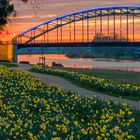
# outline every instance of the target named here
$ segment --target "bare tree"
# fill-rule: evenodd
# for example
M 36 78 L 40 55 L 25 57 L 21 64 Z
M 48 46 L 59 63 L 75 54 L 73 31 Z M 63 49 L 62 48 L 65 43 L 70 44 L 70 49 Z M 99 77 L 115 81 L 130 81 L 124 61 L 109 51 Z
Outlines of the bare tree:
M 27 2 L 31 5 L 33 10 L 35 14 L 37 14 L 37 10 L 40 8 L 40 4 L 44 1 L 42 0 L 22 0 L 23 2 Z
M 0 30 L 2 30 L 4 26 L 8 23 L 9 19 L 9 16 L 13 14 L 14 17 L 16 14 L 16 10 L 15 12 L 14 6 L 11 2 L 13 1 L 11 0 L 0 0 Z M 29 3 L 32 7 L 35 13 L 36 13 L 36 9 L 39 8 L 40 4 L 43 0 L 18 0 L 24 2 L 25 3 Z

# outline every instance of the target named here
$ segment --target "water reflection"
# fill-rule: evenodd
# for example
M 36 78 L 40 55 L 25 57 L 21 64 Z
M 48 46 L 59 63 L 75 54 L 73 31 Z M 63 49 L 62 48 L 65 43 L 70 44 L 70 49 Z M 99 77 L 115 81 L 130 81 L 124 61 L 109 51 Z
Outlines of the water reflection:
M 83 68 L 93 68 L 95 67 L 93 63 L 93 60 L 91 59 L 75 58 L 69 58 L 66 56 L 62 54 L 48 54 L 42 56 L 45 57 L 46 59 L 46 65 L 51 66 L 52 64 L 52 62 L 60 63 L 62 64 L 66 67 L 70 67 Z M 18 62 L 23 61 L 27 61 L 27 59 L 30 63 L 31 64 L 35 64 L 39 63 L 39 57 L 40 57 L 43 55 L 19 55 L 18 58 Z
M 62 54 L 48 54 L 42 56 L 45 57 L 46 59 L 46 65 L 51 66 L 53 61 L 54 62 L 64 64 L 62 65 L 66 67 L 83 68 L 94 68 L 109 69 L 122 70 L 135 71 L 140 72 L 140 62 L 138 61 L 129 61 L 127 60 L 123 61 L 119 61 L 107 59 L 102 59 L 84 58 L 69 58 L 66 56 Z M 39 57 L 41 57 L 42 55 L 19 55 L 18 58 L 18 62 L 23 61 L 29 61 L 31 65 L 32 64 L 36 64 L 39 63 Z

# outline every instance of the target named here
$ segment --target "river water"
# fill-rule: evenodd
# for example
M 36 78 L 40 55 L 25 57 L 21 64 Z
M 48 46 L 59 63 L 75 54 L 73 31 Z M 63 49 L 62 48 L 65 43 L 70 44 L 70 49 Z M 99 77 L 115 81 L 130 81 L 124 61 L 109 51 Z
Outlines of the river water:
M 62 65 L 66 67 L 83 68 L 94 68 L 107 69 L 124 70 L 131 71 L 140 72 L 140 61 L 126 61 L 128 60 L 123 61 L 119 61 L 111 59 L 102 59 L 84 58 L 69 58 L 62 54 L 45 54 L 47 55 L 43 55 L 44 58 L 45 56 L 46 65 L 51 66 L 53 61 L 54 62 L 64 64 Z M 39 58 L 42 57 L 42 55 L 19 55 L 18 58 L 18 62 L 23 61 L 29 61 L 31 65 L 32 64 L 36 64 L 39 63 Z

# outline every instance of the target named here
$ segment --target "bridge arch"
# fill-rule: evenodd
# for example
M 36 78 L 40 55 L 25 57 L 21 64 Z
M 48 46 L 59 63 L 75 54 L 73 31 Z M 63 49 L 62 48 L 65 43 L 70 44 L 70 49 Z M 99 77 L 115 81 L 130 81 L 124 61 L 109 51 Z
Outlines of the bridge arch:
M 16 44 L 22 44 L 37 43 L 36 40 L 38 38 L 56 29 L 62 29 L 63 26 L 80 21 L 87 20 L 88 23 L 88 19 L 100 17 L 100 32 L 102 29 L 102 17 L 108 16 L 113 16 L 114 20 L 114 26 L 116 25 L 115 20 L 116 16 L 120 16 L 122 15 L 126 16 L 127 20 L 127 40 L 128 42 L 128 20 L 129 16 L 132 16 L 133 18 L 133 34 L 134 34 L 134 17 L 140 17 L 140 6 L 110 6 L 112 7 L 95 8 L 84 10 L 77 12 L 76 12 L 62 16 L 57 17 L 47 21 L 28 30 L 20 34 L 15 38 L 13 39 L 13 43 Z M 114 28 L 114 33 L 115 31 L 115 26 Z M 133 39 L 134 39 L 134 35 L 133 35 Z M 115 37 L 115 32 L 114 35 Z M 45 44 L 45 39 L 44 42 Z M 59 31 L 61 32 L 63 31 Z M 43 41 L 42 42 L 43 44 Z

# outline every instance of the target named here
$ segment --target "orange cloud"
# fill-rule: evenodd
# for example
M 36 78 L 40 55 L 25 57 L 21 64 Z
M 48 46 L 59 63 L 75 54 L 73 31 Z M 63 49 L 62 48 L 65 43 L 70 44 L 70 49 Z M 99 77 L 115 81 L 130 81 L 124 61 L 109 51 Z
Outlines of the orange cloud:
M 105 0 L 82 0 L 75 1 L 71 0 L 66 1 L 64 0 L 42 0 L 42 3 L 40 4 L 36 10 L 36 15 L 31 5 L 29 4 L 24 4 L 19 2 L 19 0 L 13 0 L 14 5 L 15 3 L 15 8 L 17 12 L 17 17 L 11 17 L 12 23 L 6 26 L 6 28 L 10 33 L 11 34 L 16 34 L 16 35 L 30 28 L 48 20 L 49 19 L 62 15 L 85 9 L 87 9 L 95 7 L 116 6 L 114 5 L 139 5 L 139 0 L 123 0 L 119 1 L 109 0 L 105 1 Z M 11 40 L 11 37 L 7 36 L 6 39 Z M 105 25 L 108 23 L 104 20 L 103 24 Z M 128 22 L 131 24 L 132 23 L 132 19 Z M 90 24 L 94 26 L 94 24 L 92 21 Z M 123 24 L 127 23 L 126 22 L 124 19 Z M 139 22 L 138 18 L 135 22 Z M 119 21 L 116 21 L 117 24 L 119 24 Z M 4 38 L 2 35 L 1 38 L 3 37 Z M 118 28 L 117 26 L 116 28 Z

